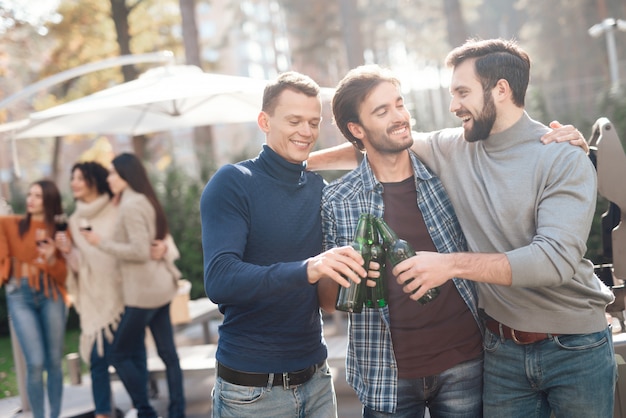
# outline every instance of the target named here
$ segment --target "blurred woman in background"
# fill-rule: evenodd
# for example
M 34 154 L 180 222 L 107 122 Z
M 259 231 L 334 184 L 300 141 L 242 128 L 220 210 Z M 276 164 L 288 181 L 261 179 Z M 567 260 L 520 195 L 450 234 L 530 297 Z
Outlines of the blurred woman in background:
M 153 240 L 163 240 L 168 234 L 167 219 L 141 162 L 134 154 L 124 153 L 113 159 L 108 178 L 108 185 L 119 201 L 117 220 L 112 232 L 112 238 L 107 239 L 95 230 L 81 232 L 87 241 L 101 250 L 114 256 L 118 259 L 121 274 L 125 311 L 115 336 L 111 354 L 111 361 L 130 396 L 139 418 L 156 418 L 156 413 L 148 400 L 148 375 L 146 363 L 145 328 L 149 326 L 159 355 L 165 364 L 169 398 L 169 418 L 180 418 L 185 416 L 185 404 L 182 373 L 175 345 L 170 316 L 170 303 L 177 291 L 176 282 L 180 275 L 173 262 L 178 256 L 178 251 L 169 249 L 162 260 L 151 260 L 151 249 Z
M 67 272 L 65 260 L 58 251 L 52 238 L 55 233 L 55 215 L 62 214 L 61 197 L 56 184 L 47 180 L 39 180 L 30 185 L 26 199 L 26 214 L 22 216 L 12 215 L 0 217 L 0 280 L 5 286 L 9 316 L 24 355 L 27 371 L 26 387 L 33 418 L 44 418 L 45 405 L 44 384 L 44 371 L 47 375 L 47 389 L 50 417 L 56 418 L 60 416 L 63 387 L 62 363 L 67 312 L 67 301 L 66 280 Z
M 81 331 L 79 349 L 81 357 L 90 367 L 93 400 L 95 407 L 95 418 L 106 418 L 114 416 L 111 405 L 110 377 L 108 368 L 111 344 L 124 311 L 124 306 L 121 279 L 116 258 L 94 246 L 90 245 L 80 233 L 81 228 L 91 228 L 105 238 L 110 238 L 117 218 L 117 208 L 111 199 L 113 195 L 107 183 L 108 169 L 96 162 L 78 162 L 72 167 L 70 185 L 73 196 L 76 201 L 76 209 L 69 219 L 69 236 L 64 232 L 57 232 L 55 239 L 58 247 L 64 253 L 70 268 L 67 287 L 73 304 L 79 316 Z

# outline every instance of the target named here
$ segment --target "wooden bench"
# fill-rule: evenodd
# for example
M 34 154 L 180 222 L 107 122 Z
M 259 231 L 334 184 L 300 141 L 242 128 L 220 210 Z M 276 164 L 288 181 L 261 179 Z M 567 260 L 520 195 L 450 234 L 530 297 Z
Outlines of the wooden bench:
M 223 317 L 216 306 L 207 297 L 188 301 L 191 321 L 181 324 L 174 325 L 174 332 L 180 332 L 193 325 L 201 325 L 203 330 L 203 344 L 195 345 L 183 345 L 177 346 L 177 351 L 183 376 L 207 376 L 215 371 L 216 364 L 215 355 L 217 348 L 216 344 L 211 343 L 210 321 Z M 153 344 L 148 344 L 147 355 L 147 366 L 149 374 L 150 394 L 152 398 L 158 397 L 158 380 L 166 378 L 166 369 Z M 345 365 L 347 342 L 347 336 L 344 331 L 338 334 L 325 337 L 328 348 L 328 362 L 330 367 L 343 369 Z M 111 379 L 119 380 L 113 365 L 109 368 Z
M 196 325 L 201 325 L 203 333 L 203 340 L 204 344 L 209 344 L 213 342 L 210 327 L 210 322 L 214 320 L 219 320 L 223 317 L 216 304 L 209 299 L 204 297 L 188 301 L 187 303 L 189 314 L 189 321 L 174 325 L 174 332 L 177 333 L 181 332 L 187 328 Z
M 189 316 L 190 320 L 173 326 L 174 332 L 179 333 L 191 326 L 198 325 L 202 327 L 204 344 L 194 345 L 186 345 L 176 346 L 183 375 L 188 376 L 201 374 L 205 375 L 215 371 L 215 354 L 217 346 L 211 343 L 212 337 L 210 330 L 210 322 L 222 317 L 216 305 L 206 297 L 188 301 Z M 152 398 L 158 397 L 158 388 L 157 381 L 165 377 L 166 368 L 159 356 L 150 337 L 147 346 L 147 366 L 149 374 L 150 393 Z M 115 380 L 120 380 L 114 367 L 110 365 L 109 370 L 111 378 Z
M 217 348 L 217 344 L 203 344 L 201 345 L 181 346 L 177 348 L 181 368 L 186 376 L 204 375 L 214 372 L 216 366 L 215 355 Z M 342 368 L 345 366 L 345 362 L 347 342 L 347 336 L 333 336 L 326 338 L 328 349 L 328 362 L 331 367 Z M 148 352 L 147 364 L 151 381 L 165 378 L 165 374 L 166 368 L 155 350 L 151 348 Z
M 202 344 L 200 345 L 194 345 L 177 347 L 177 351 L 182 372 L 184 376 L 206 376 L 214 372 L 215 368 L 215 356 L 217 344 Z M 149 393 L 152 400 L 159 397 L 158 380 L 166 378 L 166 368 L 155 348 L 147 350 L 147 365 L 149 377 Z M 109 365 L 109 372 L 111 380 L 120 380 L 114 367 Z
M 215 353 L 217 348 L 217 344 L 201 344 L 203 345 L 182 346 L 177 348 L 181 369 L 186 376 L 204 375 L 215 371 Z M 150 350 L 148 353 L 147 363 L 150 379 L 155 380 L 165 378 L 165 373 L 166 369 L 164 364 L 155 350 Z
M 202 344 L 200 345 L 194 345 L 177 347 L 177 352 L 179 357 L 181 369 L 185 375 L 203 375 L 214 372 L 215 368 L 215 355 L 217 348 L 217 344 Z M 347 336 L 332 336 L 326 338 L 328 349 L 328 362 L 331 367 L 338 368 L 343 368 L 345 364 L 347 341 Z M 150 379 L 154 381 L 165 378 L 165 365 L 157 354 L 156 349 L 150 349 L 147 353 L 147 363 Z M 119 379 L 112 365 L 110 371 L 112 378 Z

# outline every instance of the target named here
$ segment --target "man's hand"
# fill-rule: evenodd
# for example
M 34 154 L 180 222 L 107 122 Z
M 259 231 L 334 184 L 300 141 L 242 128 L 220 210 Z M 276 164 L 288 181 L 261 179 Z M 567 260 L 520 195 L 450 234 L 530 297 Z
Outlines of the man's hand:
M 588 155 L 589 151 L 589 147 L 583 135 L 572 125 L 563 125 L 557 121 L 552 121 L 549 126 L 554 130 L 542 136 L 541 141 L 546 144 L 553 142 L 569 142 L 571 145 L 580 146 Z
M 321 278 L 327 277 L 345 287 L 349 287 L 350 283 L 347 279 L 354 281 L 353 282 L 360 283 L 362 277 L 366 277 L 367 273 L 363 267 L 364 260 L 356 250 L 350 246 L 344 246 L 331 249 L 307 260 L 307 274 L 309 283 L 314 284 L 318 282 Z
M 417 301 L 430 289 L 441 285 L 453 277 L 453 273 L 450 267 L 452 264 L 448 254 L 429 252 L 417 252 L 415 256 L 403 261 L 394 267 L 392 273 L 396 276 L 398 284 L 403 285 L 403 292 L 410 294 L 410 298 Z

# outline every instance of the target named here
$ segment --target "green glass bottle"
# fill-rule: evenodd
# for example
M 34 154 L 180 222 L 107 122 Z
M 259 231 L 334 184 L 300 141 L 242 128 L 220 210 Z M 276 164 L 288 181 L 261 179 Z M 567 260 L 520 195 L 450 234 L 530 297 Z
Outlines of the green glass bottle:
M 361 313 L 364 305 L 366 295 L 365 290 L 366 284 L 364 279 L 358 284 L 350 280 L 350 286 L 346 288 L 340 285 L 335 309 L 353 313 Z M 352 244 L 353 248 L 360 253 L 364 260 L 363 267 L 367 270 L 369 266 L 370 254 L 370 245 L 368 242 L 368 225 L 370 222 L 370 214 L 363 213 L 359 217 L 356 232 Z
M 415 252 L 408 242 L 398 237 L 396 233 L 392 230 L 382 218 L 375 218 L 374 221 L 383 241 L 383 246 L 386 252 L 387 258 L 391 265 L 395 266 L 401 262 L 415 255 Z M 435 287 L 429 290 L 417 301 L 423 305 L 433 300 L 439 295 L 440 291 L 438 287 Z M 411 279 L 404 283 L 410 283 Z
M 376 251 L 378 250 L 371 248 L 374 243 L 374 236 L 377 232 L 373 220 L 374 216 L 370 214 L 368 219 L 368 223 L 367 240 L 370 246 L 370 261 L 375 261 L 371 258 L 378 253 L 373 254 L 371 250 Z M 373 296 L 373 288 L 365 284 L 365 290 L 366 296 L 365 298 L 364 307 L 371 308 L 375 306 Z
M 375 280 L 376 284 L 375 287 L 367 287 L 368 297 L 366 301 L 366 307 L 378 308 L 387 306 L 387 286 L 385 276 L 385 269 L 386 255 L 382 244 L 380 241 L 378 231 L 374 222 L 374 218 L 373 215 L 370 224 L 370 234 L 372 237 L 372 242 L 370 250 L 370 260 L 379 264 L 379 277 Z

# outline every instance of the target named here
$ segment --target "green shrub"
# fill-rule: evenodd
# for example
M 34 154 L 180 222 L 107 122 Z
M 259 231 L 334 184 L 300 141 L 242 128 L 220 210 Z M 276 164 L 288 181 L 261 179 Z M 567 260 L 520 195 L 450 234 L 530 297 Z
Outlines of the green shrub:
M 161 187 L 156 188 L 160 194 L 159 198 L 163 205 L 168 221 L 171 234 L 179 249 L 181 256 L 176 263 L 184 278 L 190 281 L 192 285 L 190 297 L 194 299 L 205 296 L 203 277 L 203 259 L 201 239 L 201 225 L 199 204 L 201 194 L 205 185 L 205 181 L 191 177 L 178 167 L 172 166 L 166 172 Z M 201 179 L 210 177 L 206 174 L 200 176 Z M 204 173 L 210 173 L 207 168 Z

